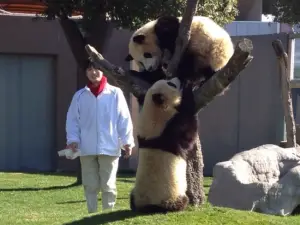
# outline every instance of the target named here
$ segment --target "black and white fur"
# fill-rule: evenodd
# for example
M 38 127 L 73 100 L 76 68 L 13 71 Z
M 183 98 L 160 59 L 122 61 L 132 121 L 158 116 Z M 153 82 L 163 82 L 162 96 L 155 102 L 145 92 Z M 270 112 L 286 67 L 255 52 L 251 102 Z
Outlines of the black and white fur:
M 187 47 L 181 58 L 177 71 L 178 77 L 183 85 L 188 80 L 192 81 L 194 85 L 199 86 L 213 75 L 217 71 L 224 67 L 232 56 L 234 52 L 234 47 L 230 36 L 227 31 L 216 23 L 210 18 L 202 16 L 195 16 L 192 22 L 190 39 Z M 129 45 L 129 53 L 126 59 L 128 61 L 135 60 L 144 71 L 140 71 L 140 77 L 147 81 L 162 79 L 160 73 L 152 72 L 161 67 L 167 69 L 167 64 L 162 65 L 163 54 L 166 49 L 172 58 L 175 48 L 181 19 L 173 16 L 163 16 L 155 20 L 151 21 L 135 31 L 130 40 Z M 153 75 L 152 79 L 148 78 Z
M 187 188 L 186 173 L 187 162 L 186 161 L 188 152 L 192 150 L 196 146 L 197 128 L 197 117 L 195 114 L 195 104 L 193 100 L 192 85 L 185 87 L 180 91 L 180 82 L 178 78 L 174 78 L 171 80 L 158 80 L 147 92 L 145 98 L 143 107 L 140 113 L 138 125 L 139 158 L 135 185 L 130 195 L 130 206 L 133 211 L 145 213 L 164 213 L 184 210 L 187 206 L 189 202 L 186 192 Z

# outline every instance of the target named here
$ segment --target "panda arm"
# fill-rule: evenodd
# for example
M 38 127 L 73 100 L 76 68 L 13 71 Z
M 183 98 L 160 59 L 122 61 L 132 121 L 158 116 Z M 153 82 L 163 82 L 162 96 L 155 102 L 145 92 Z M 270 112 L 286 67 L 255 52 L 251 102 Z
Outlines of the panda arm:
M 137 139 L 138 137 L 139 148 L 146 148 L 163 149 L 164 147 L 163 142 L 161 142 L 162 137 L 161 136 L 149 139 L 141 138 L 143 137 L 138 136 Z

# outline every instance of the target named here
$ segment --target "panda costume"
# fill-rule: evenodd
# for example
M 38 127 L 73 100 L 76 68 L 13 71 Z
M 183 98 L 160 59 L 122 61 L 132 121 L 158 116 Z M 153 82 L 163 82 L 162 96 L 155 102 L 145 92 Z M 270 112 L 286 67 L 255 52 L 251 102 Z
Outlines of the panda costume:
M 227 31 L 216 23 L 210 18 L 202 16 L 194 16 L 192 21 L 190 39 L 185 51 L 183 53 L 179 62 L 177 72 L 178 77 L 183 85 L 188 80 L 193 82 L 197 86 L 202 84 L 216 72 L 225 67 L 232 56 L 234 52 L 234 47 L 230 36 Z M 155 20 L 149 22 L 134 32 L 129 42 L 129 53 L 126 59 L 128 61 L 135 60 L 143 71 L 135 74 L 153 85 L 153 80 L 163 79 L 164 75 L 158 70 L 167 69 L 167 64 L 162 65 L 165 49 L 170 55 L 167 60 L 170 60 L 174 53 L 181 19 L 173 16 L 163 16 Z
M 186 173 L 188 152 L 193 150 L 195 146 L 198 133 L 197 126 L 197 119 L 195 105 L 193 98 L 192 85 L 187 86 L 180 90 L 180 82 L 178 78 L 174 78 L 171 80 L 159 80 L 147 91 L 140 114 L 137 131 L 139 146 L 139 161 L 136 176 L 135 185 L 130 195 L 130 206 L 133 211 L 145 213 L 161 213 L 181 211 L 187 207 L 189 200 L 186 194 L 187 188 Z

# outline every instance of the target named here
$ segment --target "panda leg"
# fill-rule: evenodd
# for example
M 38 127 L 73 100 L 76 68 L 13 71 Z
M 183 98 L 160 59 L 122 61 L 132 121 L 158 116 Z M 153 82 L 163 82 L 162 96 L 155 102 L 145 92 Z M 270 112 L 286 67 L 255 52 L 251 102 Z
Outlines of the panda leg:
M 137 212 L 145 214 L 163 213 L 167 213 L 167 210 L 163 207 L 156 205 L 146 205 L 141 207 L 137 207 L 135 203 L 134 188 L 133 188 L 130 194 L 130 208 L 133 212 Z
M 139 212 L 147 214 L 152 214 L 161 213 L 165 214 L 169 212 L 176 212 L 185 210 L 189 203 L 189 200 L 187 196 L 185 194 L 184 196 L 180 196 L 174 201 L 175 200 L 164 201 L 160 204 L 162 205 L 147 205 L 142 207 L 138 209 Z
M 180 196 L 174 201 L 165 201 L 163 204 L 163 209 L 164 207 L 167 211 L 172 212 L 181 211 L 185 210 L 188 204 L 189 204 L 189 200 L 187 196 L 185 194 L 184 196 Z

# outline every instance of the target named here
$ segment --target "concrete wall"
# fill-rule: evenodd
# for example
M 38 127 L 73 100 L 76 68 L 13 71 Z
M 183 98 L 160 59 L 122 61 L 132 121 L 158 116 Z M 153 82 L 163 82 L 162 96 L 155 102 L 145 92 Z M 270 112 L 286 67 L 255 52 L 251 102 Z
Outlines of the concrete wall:
M 281 101 L 281 92 L 279 80 L 279 74 L 277 62 L 271 42 L 278 38 L 282 41 L 287 51 L 287 36 L 284 34 L 273 34 L 275 35 L 245 36 L 252 40 L 254 48 L 253 53 L 254 58 L 250 65 L 240 74 L 239 78 L 232 83 L 231 89 L 222 96 L 218 97 L 199 113 L 200 123 L 200 135 L 201 139 L 205 165 L 204 173 L 211 176 L 213 166 L 218 162 L 227 160 L 236 153 L 264 144 L 279 144 L 283 136 L 283 111 Z M 235 41 L 243 37 L 233 37 Z
M 250 35 L 248 36 L 257 35 L 263 35 L 268 34 L 279 33 L 281 28 L 280 23 L 275 22 L 271 22 L 251 21 L 233 21 L 233 22 L 226 25 L 225 24 L 225 29 L 229 32 L 231 36 L 241 36 Z

